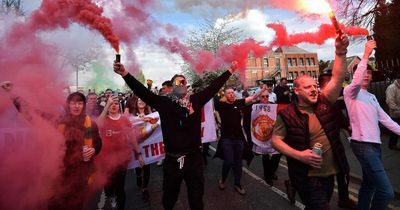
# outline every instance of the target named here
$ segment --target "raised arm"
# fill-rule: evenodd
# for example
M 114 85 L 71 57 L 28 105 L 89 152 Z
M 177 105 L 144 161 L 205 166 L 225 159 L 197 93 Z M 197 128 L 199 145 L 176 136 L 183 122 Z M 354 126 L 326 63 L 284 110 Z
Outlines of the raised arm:
M 129 86 L 131 90 L 133 90 L 135 94 L 145 102 L 145 103 L 154 108 L 157 109 L 159 108 L 161 103 L 160 102 L 162 97 L 155 94 L 149 90 L 142 84 L 129 73 L 121 63 L 114 62 L 114 72 L 121 75 L 125 81 L 128 86 Z
M 348 38 L 344 34 L 342 35 L 337 37 L 335 43 L 335 57 L 332 74 L 332 78 L 331 79 L 326 86 L 323 93 L 325 97 L 331 104 L 335 103 L 340 94 L 342 88 L 342 84 L 344 80 L 347 69 L 347 63 L 346 59 L 347 49 L 349 42 Z
M 361 88 L 362 82 L 367 71 L 367 64 L 369 56 L 371 55 L 373 50 L 376 46 L 376 42 L 373 40 L 369 40 L 365 45 L 365 49 L 364 54 L 362 59 L 358 65 L 356 70 L 354 73 L 353 79 L 351 83 L 344 90 L 344 94 L 348 96 L 354 100 L 357 96 Z
M 257 92 L 251 96 L 245 98 L 245 103 L 247 104 L 251 102 L 255 99 L 259 97 L 263 92 L 267 91 L 267 86 L 265 83 L 262 88 L 262 89 L 257 90 Z
M 112 96 L 108 98 L 105 106 L 103 110 L 97 119 L 97 122 L 99 127 L 103 127 L 105 119 L 106 119 L 108 111 L 109 108 L 114 101 L 118 101 L 118 96 Z
M 198 99 L 199 104 L 202 106 L 208 102 L 220 89 L 234 72 L 237 70 L 238 66 L 237 62 L 235 61 L 234 61 L 229 69 L 230 70 L 228 70 L 218 77 L 206 88 L 204 90 L 197 93 L 192 96 L 193 97 L 197 99 Z

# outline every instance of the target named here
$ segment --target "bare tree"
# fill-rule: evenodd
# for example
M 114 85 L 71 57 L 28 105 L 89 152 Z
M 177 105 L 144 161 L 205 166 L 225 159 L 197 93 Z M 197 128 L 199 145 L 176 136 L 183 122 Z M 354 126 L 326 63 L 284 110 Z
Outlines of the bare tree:
M 218 49 L 220 44 L 230 45 L 230 44 L 238 42 L 241 40 L 241 35 L 242 31 L 237 28 L 228 27 L 232 21 L 226 20 L 221 21 L 217 24 L 215 24 L 215 21 L 205 20 L 205 22 L 201 25 L 199 29 L 189 32 L 189 39 L 186 41 L 191 50 L 205 50 L 216 53 Z
M 21 2 L 21 0 L 1 0 L 1 2 L 0 13 L 4 13 L 8 14 L 8 13 L 12 12 L 18 15 L 22 15 L 24 14 Z
M 241 35 L 242 31 L 237 28 L 230 27 L 229 24 L 232 22 L 228 20 L 219 21 L 217 25 L 215 22 L 216 21 L 207 20 L 200 26 L 200 28 L 189 32 L 189 37 L 186 44 L 192 52 L 200 50 L 206 50 L 215 53 L 217 52 L 219 47 L 221 44 L 228 45 L 239 42 L 242 38 Z M 208 86 L 211 81 L 222 73 L 222 71 L 218 70 L 211 72 L 207 72 L 202 75 L 198 75 L 187 62 L 182 65 L 183 72 L 188 79 L 192 83 L 192 87 L 197 89 L 201 89 Z
M 392 1 L 384 0 L 338 0 L 337 3 L 337 15 L 346 20 L 347 24 L 360 26 L 365 27 L 369 29 L 372 29 L 375 21 L 375 17 L 386 10 L 388 6 Z
M 76 85 L 78 88 L 79 82 L 79 72 L 85 72 L 90 70 L 90 67 L 93 62 L 98 58 L 102 50 L 100 45 L 99 45 L 84 51 L 80 51 L 72 50 L 65 53 L 62 57 L 63 57 L 63 61 L 61 62 L 61 66 L 60 68 L 61 70 L 68 66 L 72 67 L 72 69 L 76 71 Z

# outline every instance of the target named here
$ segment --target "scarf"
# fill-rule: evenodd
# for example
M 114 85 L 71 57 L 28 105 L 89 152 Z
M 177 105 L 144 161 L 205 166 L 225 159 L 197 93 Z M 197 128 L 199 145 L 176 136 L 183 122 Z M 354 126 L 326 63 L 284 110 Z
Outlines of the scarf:
M 85 127 L 84 134 L 84 141 L 83 143 L 89 147 L 93 147 L 92 132 L 91 122 L 91 118 L 87 115 L 85 116 L 84 125 L 84 129 Z M 64 136 L 65 132 L 66 126 L 65 122 L 58 124 L 58 129 Z
M 187 109 L 189 111 L 190 111 L 190 107 L 191 103 L 190 102 L 190 97 L 188 93 L 185 97 L 181 98 L 178 98 L 175 94 L 171 93 L 169 93 L 165 96 L 171 99 L 172 101 L 176 103 L 180 106 Z
M 84 125 L 84 139 L 83 144 L 91 148 L 93 147 L 92 130 L 92 122 L 90 117 L 87 115 L 85 116 Z M 91 171 L 89 176 L 87 179 L 88 186 L 89 185 L 93 185 L 95 181 L 95 177 L 93 173 L 93 169 L 91 165 L 90 167 L 90 171 Z M 66 122 L 63 122 L 58 125 L 58 129 L 61 134 L 65 135 L 66 126 Z

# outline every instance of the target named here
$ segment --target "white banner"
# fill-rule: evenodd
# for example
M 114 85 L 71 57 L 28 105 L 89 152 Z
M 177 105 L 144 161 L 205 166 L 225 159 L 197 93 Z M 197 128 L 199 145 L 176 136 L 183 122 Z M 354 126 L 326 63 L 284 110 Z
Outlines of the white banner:
M 165 156 L 163 140 L 160 121 L 159 119 L 155 124 L 140 122 L 142 123 L 135 123 L 134 125 L 140 134 L 139 141 L 139 147 L 141 151 L 143 159 L 146 165 L 162 160 Z M 201 135 L 203 143 L 215 141 L 217 140 L 216 131 L 216 125 L 214 115 L 214 111 L 213 102 L 211 99 L 204 107 L 202 110 L 201 125 Z M 138 162 L 133 156 L 132 159 L 128 166 L 128 169 L 135 168 L 139 166 Z M 145 116 L 147 117 L 156 118 L 160 119 L 158 111 Z M 143 141 L 140 141 L 141 137 L 144 137 Z
M 214 114 L 214 106 L 212 98 L 210 101 L 205 104 L 202 110 L 202 114 L 201 131 L 201 135 L 202 141 L 203 143 L 212 142 L 217 140 L 216 125 Z
M 22 117 L 13 106 L 12 107 L 4 110 L 0 113 L 0 152 L 9 151 L 13 151 L 17 147 L 22 147 L 27 146 L 27 143 L 30 143 L 30 129 L 29 125 Z
M 278 104 L 255 104 L 252 106 L 251 121 L 251 135 L 253 143 L 259 147 L 259 151 L 263 154 L 265 153 L 272 154 L 279 154 L 272 146 L 271 139 L 275 122 L 277 116 L 278 108 Z

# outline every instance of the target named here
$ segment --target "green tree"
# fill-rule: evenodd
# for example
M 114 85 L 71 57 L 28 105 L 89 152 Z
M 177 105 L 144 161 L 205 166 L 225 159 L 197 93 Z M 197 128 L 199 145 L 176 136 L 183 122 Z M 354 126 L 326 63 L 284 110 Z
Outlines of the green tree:
M 143 84 L 145 84 L 146 80 L 142 70 L 141 69 L 135 77 L 137 80 Z

